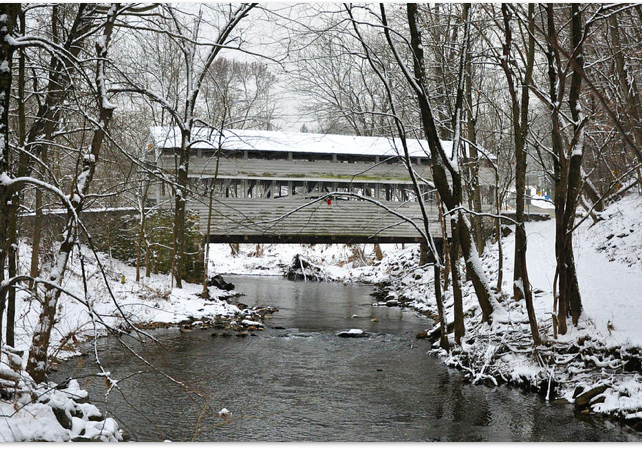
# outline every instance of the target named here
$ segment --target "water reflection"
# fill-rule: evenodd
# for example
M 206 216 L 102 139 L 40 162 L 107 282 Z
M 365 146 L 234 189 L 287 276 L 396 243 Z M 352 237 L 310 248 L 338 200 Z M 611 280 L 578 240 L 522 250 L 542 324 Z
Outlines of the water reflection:
M 184 334 L 172 329 L 157 333 L 164 346 L 132 344 L 149 360 L 189 388 L 181 388 L 129 356 L 112 339 L 99 342 L 102 361 L 121 382 L 121 391 L 112 393 L 106 402 L 97 404 L 112 414 L 138 441 L 164 440 L 237 441 L 558 441 L 628 440 L 638 438 L 608 423 L 593 424 L 576 419 L 570 407 L 549 405 L 533 395 L 526 395 L 514 389 L 473 386 L 463 381 L 459 372 L 445 368 L 439 360 L 427 355 L 427 342 L 414 340 L 414 334 L 430 325 L 428 320 L 411 311 L 385 307 L 371 308 L 370 288 L 366 286 L 295 282 L 274 278 L 229 277 L 245 295 L 238 300 L 250 305 L 270 304 L 281 308 L 267 323 L 273 327 L 252 338 L 212 338 L 209 330 Z M 91 364 L 71 361 L 57 374 L 58 380 L 66 375 L 83 376 L 97 372 Z M 373 334 L 368 339 L 341 339 L 336 337 L 336 331 L 357 327 Z M 89 376 L 88 388 L 95 403 L 104 393 L 104 384 Z M 223 423 L 217 413 L 223 406 L 232 412 L 231 422 Z

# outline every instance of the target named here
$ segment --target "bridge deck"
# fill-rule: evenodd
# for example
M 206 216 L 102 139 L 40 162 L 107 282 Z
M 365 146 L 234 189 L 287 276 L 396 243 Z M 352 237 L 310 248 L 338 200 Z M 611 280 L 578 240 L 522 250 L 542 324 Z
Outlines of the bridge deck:
M 365 201 L 333 200 L 331 206 L 324 200 L 307 205 L 313 199 L 291 198 L 270 199 L 224 198 L 217 198 L 213 207 L 210 239 L 212 243 L 407 243 L 421 241 L 421 235 L 411 224 L 391 214 L 379 206 Z M 419 207 L 417 203 L 385 202 L 386 206 L 413 220 L 419 227 L 423 226 Z M 202 231 L 206 232 L 208 209 L 205 198 L 190 201 L 190 208 L 198 214 Z M 427 203 L 427 207 L 430 217 L 430 230 L 434 239 L 441 239 L 442 235 L 436 204 Z

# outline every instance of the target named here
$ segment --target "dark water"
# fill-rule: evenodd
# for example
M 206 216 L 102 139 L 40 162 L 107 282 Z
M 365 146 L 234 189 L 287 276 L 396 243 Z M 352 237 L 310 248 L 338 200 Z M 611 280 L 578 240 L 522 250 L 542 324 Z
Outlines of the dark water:
M 246 295 L 238 300 L 249 305 L 276 305 L 281 310 L 265 323 L 273 328 L 247 338 L 212 338 L 210 330 L 181 333 L 176 329 L 160 331 L 156 335 L 164 345 L 129 343 L 162 370 L 188 387 L 187 391 L 133 358 L 113 339 L 103 339 L 98 343 L 102 362 L 121 382 L 104 402 L 105 383 L 95 377 L 83 377 L 98 372 L 88 356 L 64 364 L 53 380 L 59 381 L 68 376 L 79 377 L 89 391 L 93 402 L 118 420 L 134 440 L 267 441 L 616 441 L 638 440 L 636 435 L 608 422 L 580 420 L 570 406 L 548 404 L 539 398 L 508 387 L 491 388 L 466 384 L 459 372 L 447 368 L 435 357 L 426 355 L 427 343 L 413 339 L 416 333 L 430 326 L 430 321 L 413 312 L 394 308 L 372 308 L 369 286 L 292 282 L 278 278 L 229 276 L 229 280 Z M 335 332 L 357 327 L 373 334 L 368 339 L 340 339 Z M 232 412 L 231 420 L 225 424 L 217 414 L 224 407 Z

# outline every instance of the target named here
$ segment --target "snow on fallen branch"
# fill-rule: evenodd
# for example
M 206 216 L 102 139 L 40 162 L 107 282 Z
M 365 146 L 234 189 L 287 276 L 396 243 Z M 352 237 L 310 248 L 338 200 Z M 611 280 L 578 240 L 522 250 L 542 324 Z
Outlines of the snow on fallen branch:
M 310 279 L 318 281 L 325 281 L 329 278 L 322 267 L 313 263 L 302 255 L 298 254 L 294 256 L 292 263 L 291 263 L 285 276 L 289 279 L 293 280 L 296 279 L 302 279 L 306 281 Z

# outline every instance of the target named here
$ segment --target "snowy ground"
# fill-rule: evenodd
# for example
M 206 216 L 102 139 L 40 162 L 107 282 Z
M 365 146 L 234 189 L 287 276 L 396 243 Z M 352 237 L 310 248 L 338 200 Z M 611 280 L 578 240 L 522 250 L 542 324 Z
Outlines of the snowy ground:
M 524 305 L 511 300 L 513 235 L 504 239 L 504 281 L 493 325 L 481 323 L 481 313 L 470 284 L 463 285 L 466 336 L 461 347 L 454 347 L 450 354 L 436 349 L 447 364 L 463 369 L 473 382 L 493 383 L 506 381 L 543 390 L 548 397 L 561 397 L 594 412 L 612 415 L 636 427 L 642 427 L 642 326 L 638 325 L 642 312 L 642 203 L 638 195 L 632 195 L 608 208 L 602 215 L 606 219 L 594 225 L 588 220 L 579 227 L 574 241 L 579 280 L 584 308 L 579 327 L 554 341 L 551 328 L 552 294 L 555 262 L 554 249 L 554 221 L 528 223 L 528 264 L 539 328 L 546 345 L 533 354 Z M 386 299 L 397 300 L 434 315 L 436 311 L 432 285 L 432 270 L 418 267 L 418 245 L 381 245 L 384 259 L 377 261 L 373 245 L 241 245 L 239 255 L 233 256 L 229 245 L 211 245 L 210 274 L 258 274 L 282 275 L 298 253 L 321 268 L 323 279 L 344 282 L 389 282 Z M 93 256 L 87 252 L 85 262 L 92 307 L 113 328 L 127 328 L 127 320 L 134 324 L 169 323 L 234 315 L 241 311 L 218 298 L 222 291 L 210 288 L 213 300 L 207 301 L 199 297 L 201 286 L 188 284 L 183 290 L 172 289 L 169 276 L 155 275 L 136 284 L 134 269 L 116 261 L 106 259 L 105 273 L 118 307 L 109 293 Z M 101 416 L 95 407 L 85 403 L 85 394 L 74 381 L 61 390 L 46 384 L 35 386 L 23 371 L 13 384 L 17 391 L 12 401 L 0 400 L 0 441 L 50 440 L 65 441 L 79 437 L 113 441 L 121 436 L 114 421 Z M 57 331 L 52 337 L 55 357 L 65 358 L 78 353 L 78 344 L 95 334 L 94 322 L 85 306 L 63 294 L 60 306 Z M 38 305 L 27 302 L 25 294 L 18 294 L 17 350 L 27 351 L 38 314 Z M 75 254 L 64 287 L 75 294 L 84 297 L 79 259 Z M 497 244 L 490 244 L 484 254 L 483 266 L 492 283 L 497 277 Z M 24 361 L 5 350 L 0 368 L 0 380 L 13 376 L 10 364 L 24 366 Z M 446 321 L 453 321 L 451 291 L 445 291 Z M 21 245 L 20 261 L 25 265 L 29 260 L 29 246 Z M 68 418 L 68 429 L 61 425 L 61 412 Z
M 606 210 L 604 216 L 608 218 L 589 229 L 583 226 L 575 246 L 578 257 L 578 274 L 580 278 L 580 284 L 585 286 L 582 291 L 587 316 L 593 320 L 598 331 L 608 340 L 609 344 L 642 346 L 642 327 L 639 322 L 642 317 L 642 203 L 639 197 L 631 196 L 613 205 Z M 613 327 L 612 331 L 605 330 L 610 323 Z

